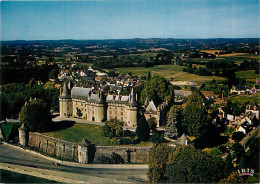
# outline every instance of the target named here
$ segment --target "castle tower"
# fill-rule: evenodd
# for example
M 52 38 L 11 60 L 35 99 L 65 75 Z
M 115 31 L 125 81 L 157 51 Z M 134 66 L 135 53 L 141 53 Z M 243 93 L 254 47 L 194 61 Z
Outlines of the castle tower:
M 25 146 L 27 145 L 28 141 L 27 129 L 23 123 L 19 129 L 18 128 L 19 132 L 19 141 L 20 145 Z
M 72 114 L 73 109 L 72 108 L 72 100 L 70 94 L 70 92 L 66 83 L 66 81 L 64 84 L 63 91 L 59 98 L 60 115 L 62 117 L 70 117 Z
M 89 142 L 85 139 L 83 138 L 82 142 L 78 145 L 78 162 L 81 163 L 87 164 L 88 162 L 88 147 L 90 146 L 90 142 Z
M 106 117 L 105 119 L 106 116 L 105 111 L 106 113 L 105 104 L 105 100 L 104 95 L 102 90 L 100 91 L 99 92 L 98 97 L 98 101 L 97 99 L 95 110 L 96 108 L 95 114 L 96 120 L 97 122 L 101 122 L 105 121 Z
M 137 125 L 137 111 L 138 111 L 137 107 L 138 105 L 136 101 L 136 96 L 134 90 L 134 88 L 132 88 L 131 93 L 129 96 L 129 102 L 127 108 L 126 107 L 127 113 L 127 121 L 126 121 L 128 126 L 136 127 Z

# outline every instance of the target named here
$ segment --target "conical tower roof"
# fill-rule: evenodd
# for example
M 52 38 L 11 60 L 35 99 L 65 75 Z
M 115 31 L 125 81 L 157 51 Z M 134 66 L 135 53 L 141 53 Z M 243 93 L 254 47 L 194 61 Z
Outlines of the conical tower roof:
M 69 90 L 67 85 L 65 81 L 62 94 L 60 97 L 61 98 L 71 98 L 70 93 L 69 95 Z
M 103 90 L 100 90 L 99 92 L 98 99 L 97 103 L 105 103 L 105 98 L 103 92 Z
M 23 130 L 26 131 L 27 129 L 24 124 L 24 122 L 19 129 L 19 130 Z
M 90 145 L 91 143 L 86 139 L 84 137 L 79 145 L 83 147 L 86 147 Z
M 189 142 L 191 141 L 188 139 L 188 138 L 185 134 L 184 132 L 183 134 L 179 139 L 178 137 L 177 143 L 181 145 L 186 145 L 186 141 Z
M 135 107 L 137 106 L 136 97 L 134 90 L 134 88 L 132 88 L 130 96 L 130 106 Z
M 147 96 L 144 104 L 146 107 L 148 105 L 148 101 Z

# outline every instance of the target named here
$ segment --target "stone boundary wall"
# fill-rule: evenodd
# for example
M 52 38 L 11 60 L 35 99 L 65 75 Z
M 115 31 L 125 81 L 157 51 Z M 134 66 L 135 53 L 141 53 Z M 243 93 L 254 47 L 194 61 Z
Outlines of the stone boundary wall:
M 61 158 L 70 159 L 77 161 L 79 160 L 78 157 L 78 144 L 69 142 L 51 137 L 35 132 L 29 132 L 29 136 L 28 145 L 29 146 L 36 149 L 36 150 L 44 152 Z M 132 163 L 148 163 L 149 161 L 149 153 L 152 148 L 153 147 L 143 147 L 123 146 L 95 146 L 96 151 L 95 154 L 94 158 L 94 162 L 96 162 L 99 157 L 103 156 L 110 157 L 112 153 L 116 153 L 120 155 L 124 160 L 126 162 L 130 161 Z
M 152 147 L 142 147 L 124 146 L 96 146 L 96 150 L 94 162 L 98 159 L 97 158 L 103 155 L 103 156 L 110 157 L 113 152 L 119 154 L 124 160 L 126 162 L 130 161 L 132 163 L 148 163 L 149 161 L 149 152 L 151 151 Z
M 29 132 L 29 137 L 28 144 L 29 146 L 34 148 L 39 151 L 45 152 L 45 153 L 53 155 L 59 157 L 67 159 L 71 159 L 77 161 L 78 161 L 78 145 L 75 143 L 73 143 L 58 139 L 51 137 L 35 132 Z

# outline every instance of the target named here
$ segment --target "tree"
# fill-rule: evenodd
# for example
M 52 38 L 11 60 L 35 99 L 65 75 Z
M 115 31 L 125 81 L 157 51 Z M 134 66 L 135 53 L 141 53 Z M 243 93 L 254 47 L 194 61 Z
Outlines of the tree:
M 209 127 L 209 123 L 207 115 L 208 115 L 205 105 L 205 100 L 200 91 L 194 91 L 191 96 L 190 96 L 186 105 L 183 112 L 183 125 L 185 130 L 186 128 L 186 132 L 190 134 L 199 138 L 207 134 L 207 130 Z
M 78 108 L 76 108 L 77 113 L 76 111 L 76 113 L 78 117 L 81 117 L 83 115 L 80 109 Z
M 239 131 L 238 132 L 234 132 L 232 135 L 232 140 L 239 141 L 241 141 L 245 136 L 245 134 L 243 132 Z
M 201 183 L 199 182 L 208 183 L 212 183 L 217 182 L 224 178 L 225 176 L 223 172 L 224 166 L 224 161 L 220 158 L 211 156 L 204 152 L 194 147 L 189 145 L 190 146 L 179 146 L 174 152 L 169 154 L 167 165 L 167 171 L 168 183 Z
M 151 130 L 155 130 L 157 125 L 156 120 L 156 118 L 152 117 L 151 119 L 150 117 L 147 121 L 147 122 L 149 126 L 150 131 Z
M 151 74 L 149 70 L 147 77 L 148 82 L 151 78 Z
M 260 139 L 259 137 L 254 139 L 250 142 L 249 147 L 249 151 L 247 152 L 248 156 L 248 165 L 250 168 L 254 168 L 255 172 L 259 172 L 259 145 Z
M 232 162 L 232 158 L 230 153 L 229 152 L 225 159 L 225 167 L 224 172 L 227 174 L 225 175 L 230 175 L 234 169 Z
M 233 158 L 237 158 L 237 163 L 241 163 L 240 162 L 242 159 L 244 162 L 245 156 L 245 152 L 241 144 L 237 142 L 233 144 L 231 148 L 233 151 Z
M 167 100 L 170 102 L 171 101 L 174 99 L 174 87 L 165 79 L 162 77 L 157 76 L 153 77 L 148 81 L 145 82 L 143 90 L 141 92 L 141 102 L 144 103 L 145 103 L 146 97 L 148 101 L 153 100 L 154 100 L 155 103 L 160 103 Z
M 167 163 L 169 153 L 173 152 L 174 147 L 169 147 L 167 144 L 163 143 L 159 144 L 157 144 L 154 146 L 153 147 L 149 154 L 149 162 L 148 179 L 148 183 L 162 183 L 167 181 L 166 163 Z
M 107 120 L 104 127 L 103 125 L 103 135 L 106 137 L 112 138 L 115 137 L 119 137 L 123 135 L 123 126 L 124 126 L 123 122 L 121 122 L 117 119 L 115 118 L 113 118 L 108 121 Z
M 21 124 L 23 124 L 28 127 L 30 131 L 35 131 L 42 132 L 46 131 L 50 127 L 51 121 L 51 117 L 50 110 L 48 104 L 43 101 L 44 100 L 38 99 L 40 100 L 34 100 L 30 101 L 22 107 L 22 108 L 19 114 L 19 118 L 21 122 Z
M 245 183 L 247 182 L 243 179 L 244 178 L 239 176 L 237 171 L 232 172 L 227 178 L 221 180 L 220 183 Z
M 141 141 L 145 141 L 149 140 L 150 132 L 149 126 L 144 115 L 143 114 L 138 122 L 136 130 L 136 134 Z

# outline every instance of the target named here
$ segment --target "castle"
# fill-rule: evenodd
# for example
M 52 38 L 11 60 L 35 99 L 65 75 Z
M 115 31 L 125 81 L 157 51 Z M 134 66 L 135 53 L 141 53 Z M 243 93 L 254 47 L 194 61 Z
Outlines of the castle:
M 112 118 L 116 118 L 119 120 L 124 122 L 126 126 L 137 127 L 137 115 L 138 111 L 137 104 L 137 96 L 134 91 L 133 87 L 129 96 L 121 96 L 120 94 L 116 95 L 108 95 L 105 97 L 102 90 L 99 90 L 98 94 L 93 93 L 91 88 L 75 87 L 68 87 L 65 81 L 64 85 L 63 90 L 61 90 L 59 98 L 60 116 L 63 117 L 74 117 L 86 119 L 88 121 L 102 122 L 106 120 L 110 120 Z

